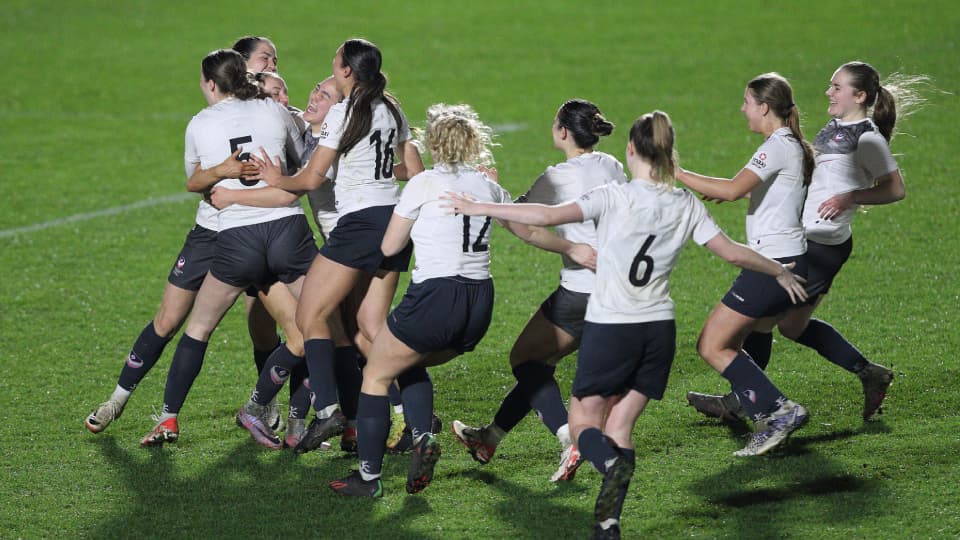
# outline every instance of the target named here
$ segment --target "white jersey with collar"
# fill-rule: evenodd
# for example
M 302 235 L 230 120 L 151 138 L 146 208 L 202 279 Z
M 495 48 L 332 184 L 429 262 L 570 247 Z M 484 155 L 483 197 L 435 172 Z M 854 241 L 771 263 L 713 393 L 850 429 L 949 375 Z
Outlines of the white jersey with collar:
M 239 147 L 246 153 L 260 154 L 262 148 L 270 156 L 279 157 L 286 172 L 286 148 L 290 146 L 297 155 L 302 151 L 302 144 L 297 126 L 286 108 L 270 99 L 258 99 L 242 100 L 230 97 L 210 106 L 196 114 L 188 125 L 185 137 L 185 162 L 187 173 L 191 174 L 197 163 L 205 169 L 218 165 L 231 155 Z M 279 208 L 262 208 L 235 204 L 216 212 L 216 231 L 270 221 L 289 216 L 303 213 L 298 200 L 288 206 Z M 241 190 L 267 187 L 266 182 L 235 179 L 224 179 L 215 184 L 220 188 Z
M 365 208 L 397 204 L 400 187 L 393 176 L 393 166 L 398 144 L 410 138 L 409 127 L 401 110 L 401 121 L 399 126 L 383 100 L 375 100 L 372 106 L 372 120 L 370 130 L 345 154 L 338 156 L 336 168 L 336 208 L 341 216 Z M 318 145 L 337 150 L 349 119 L 346 114 L 350 99 L 348 98 L 330 108 L 321 127 Z
M 701 201 L 686 190 L 658 185 L 648 180 L 635 179 L 626 184 L 610 184 L 590 190 L 576 201 L 586 220 L 596 221 L 599 242 L 596 287 L 588 302 L 585 320 L 598 323 L 633 323 L 674 319 L 674 305 L 669 293 L 669 277 L 684 244 L 691 238 L 700 245 L 705 244 L 721 232 Z
M 819 215 L 819 206 L 826 200 L 835 195 L 872 187 L 877 178 L 896 171 L 898 167 L 887 142 L 871 119 L 867 118 L 853 122 L 843 122 L 837 119 L 831 120 L 818 134 L 815 140 L 816 165 L 803 212 L 803 223 L 808 239 L 822 244 L 833 245 L 845 242 L 852 234 L 852 222 L 859 206 L 855 205 L 830 220 L 822 220 Z
M 762 181 L 750 193 L 749 205 L 746 220 L 747 245 L 759 253 L 772 258 L 799 256 L 806 252 L 806 243 L 801 218 L 806 191 L 803 181 L 803 149 L 799 141 L 793 137 L 790 128 L 784 127 L 774 131 L 757 150 L 744 168 L 758 175 Z
M 411 231 L 411 239 L 414 245 L 415 264 L 411 278 L 415 284 L 431 278 L 460 276 L 473 279 L 486 279 L 490 277 L 490 259 L 489 242 L 491 230 L 491 218 L 482 216 L 471 217 L 451 214 L 439 197 L 446 192 L 465 193 L 483 202 L 511 203 L 509 192 L 472 167 L 462 166 L 456 168 L 440 165 L 418 174 L 408 181 L 394 210 L 395 215 L 415 221 Z
M 572 201 L 593 188 L 610 183 L 622 184 L 627 182 L 622 165 L 617 159 L 603 152 L 589 152 L 547 168 L 518 202 L 527 202 L 554 205 Z M 595 278 L 594 272 L 576 263 L 564 254 L 562 258 L 563 264 L 560 274 L 560 285 L 568 290 L 583 293 L 593 293 Z M 597 249 L 597 235 L 595 223 L 589 222 L 564 224 L 555 227 L 557 235 L 571 242 L 588 244 Z

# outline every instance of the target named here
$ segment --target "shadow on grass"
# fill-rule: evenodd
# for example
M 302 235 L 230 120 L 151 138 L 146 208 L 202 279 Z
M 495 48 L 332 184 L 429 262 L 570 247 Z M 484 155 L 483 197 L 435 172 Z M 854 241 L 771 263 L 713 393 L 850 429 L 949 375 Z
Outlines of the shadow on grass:
M 467 469 L 454 474 L 457 476 L 483 483 L 486 487 L 497 491 L 501 495 L 493 504 L 496 515 L 495 520 L 508 524 L 515 529 L 514 538 L 587 538 L 593 528 L 593 502 L 577 509 L 553 500 L 559 498 L 567 498 L 573 493 L 586 493 L 599 488 L 599 476 L 595 487 L 581 482 L 564 482 L 555 484 L 555 489 L 546 489 L 546 494 L 541 490 L 534 491 L 515 483 L 487 472 L 474 469 Z
M 821 435 L 791 438 L 785 447 L 765 456 L 739 459 L 725 468 L 690 484 L 689 491 L 706 503 L 682 512 L 688 518 L 708 518 L 712 527 L 726 527 L 722 535 L 746 538 L 803 537 L 814 533 L 817 527 L 833 530 L 851 529 L 884 515 L 889 492 L 880 480 L 857 475 L 855 469 L 832 460 L 816 450 L 817 443 L 841 440 L 864 434 L 884 432 L 890 430 L 876 421 L 854 430 L 843 430 Z
M 114 473 L 121 477 L 129 496 L 115 505 L 115 510 L 94 528 L 98 537 L 119 538 L 173 536 L 222 538 L 277 537 L 300 538 L 367 538 L 389 536 L 397 539 L 430 537 L 409 527 L 412 522 L 431 512 L 429 503 L 421 497 L 406 497 L 399 512 L 382 511 L 375 515 L 376 499 L 340 497 L 327 487 L 328 481 L 345 475 L 350 467 L 356 465 L 355 458 L 331 453 L 321 456 L 318 465 L 315 458 L 296 458 L 289 452 L 274 456 L 252 443 L 238 445 L 225 454 L 217 456 L 197 474 L 179 471 L 176 452 L 183 449 L 165 448 L 143 450 L 147 458 L 120 447 L 112 437 L 99 437 L 94 440 Z

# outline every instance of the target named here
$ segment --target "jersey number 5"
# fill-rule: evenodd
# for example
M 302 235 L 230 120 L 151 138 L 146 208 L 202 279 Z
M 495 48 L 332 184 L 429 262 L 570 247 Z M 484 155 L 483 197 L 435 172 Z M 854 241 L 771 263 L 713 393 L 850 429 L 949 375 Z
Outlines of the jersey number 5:
M 252 142 L 253 140 L 251 136 L 247 135 L 242 137 L 232 138 L 229 141 L 231 154 L 237 150 L 242 144 Z M 245 186 L 253 186 L 255 185 L 260 181 L 257 179 L 238 179 Z M 237 161 L 248 161 L 250 158 L 250 152 L 242 152 L 237 157 Z
M 380 180 L 381 178 L 388 179 L 393 176 L 393 165 L 394 151 L 392 147 L 393 140 L 396 129 L 391 129 L 385 143 L 382 142 L 381 130 L 377 129 L 370 135 L 369 140 L 370 144 L 374 147 L 376 154 L 376 161 L 374 174 L 375 180 Z
M 489 248 L 488 244 L 483 244 L 483 239 L 489 228 L 491 223 L 491 217 L 486 217 L 480 230 L 475 240 L 471 244 L 470 239 L 470 222 L 471 218 L 468 216 L 463 216 L 463 239 L 462 250 L 464 253 L 471 252 L 486 252 Z
M 628 277 L 631 284 L 638 287 L 645 286 L 650 280 L 654 267 L 654 260 L 647 252 L 657 235 L 649 235 L 634 258 L 630 268 Z M 638 274 L 641 264 L 644 268 L 642 276 Z

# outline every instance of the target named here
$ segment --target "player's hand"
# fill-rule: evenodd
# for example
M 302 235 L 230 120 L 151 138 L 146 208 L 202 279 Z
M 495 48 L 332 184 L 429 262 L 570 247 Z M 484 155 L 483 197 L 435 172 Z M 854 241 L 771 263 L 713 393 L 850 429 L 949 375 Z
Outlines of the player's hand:
M 441 194 L 439 198 L 446 202 L 441 203 L 441 208 L 447 208 L 448 212 L 457 215 L 464 215 L 468 216 L 483 215 L 479 213 L 479 204 L 475 202 L 476 199 L 464 193 L 457 193 L 448 191 Z
M 229 157 L 215 167 L 215 175 L 221 179 L 228 178 L 246 178 L 250 175 L 258 173 L 256 165 L 248 161 L 239 161 L 239 156 L 242 152 L 242 147 L 238 147 Z
M 806 281 L 806 279 L 795 274 L 791 271 L 794 267 L 796 263 L 792 262 L 783 266 L 783 271 L 775 277 L 779 285 L 785 289 L 793 304 L 806 301 L 808 297 L 803 285 Z
M 481 166 L 476 167 L 477 170 L 485 175 L 494 182 L 499 183 L 499 173 L 495 167 Z
M 234 190 L 224 188 L 214 185 L 209 192 L 209 202 L 218 209 L 223 209 L 235 203 L 233 199 L 233 194 Z
M 854 203 L 853 198 L 853 192 L 848 192 L 833 196 L 822 203 L 818 208 L 818 214 L 823 219 L 830 220 L 838 216 L 848 209 L 852 207 Z
M 282 188 L 280 180 L 283 176 L 281 166 L 281 162 L 279 156 L 272 158 L 267 154 L 265 150 L 261 148 L 261 156 L 259 157 L 251 154 L 251 160 L 257 167 L 257 171 L 253 178 L 258 178 L 263 181 L 272 186 Z
M 574 243 L 566 253 L 569 258 L 578 264 L 584 267 L 594 271 L 596 270 L 597 256 L 596 250 L 588 244 L 580 243 Z

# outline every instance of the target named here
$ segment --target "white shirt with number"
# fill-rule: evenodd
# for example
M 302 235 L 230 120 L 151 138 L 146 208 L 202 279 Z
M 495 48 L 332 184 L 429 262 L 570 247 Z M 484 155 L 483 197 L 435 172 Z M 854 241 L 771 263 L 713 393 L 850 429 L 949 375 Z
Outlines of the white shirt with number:
M 750 193 L 749 205 L 746 220 L 747 245 L 759 253 L 772 258 L 799 256 L 806 252 L 806 243 L 801 218 L 807 188 L 803 185 L 803 148 L 786 126 L 773 132 L 757 150 L 744 168 L 752 171 L 760 177 L 761 181 Z
M 691 238 L 700 245 L 705 244 L 721 232 L 701 201 L 686 190 L 662 186 L 643 179 L 634 179 L 628 183 L 602 186 L 589 191 L 577 200 L 585 220 L 596 221 L 599 240 L 596 288 L 588 302 L 585 320 L 597 323 L 632 323 L 674 319 L 674 305 L 669 293 L 669 277 L 683 246 Z
M 399 125 L 382 99 L 373 102 L 371 128 L 347 153 L 339 156 L 336 171 L 336 209 L 341 216 L 369 207 L 393 205 L 398 201 L 400 188 L 393 176 L 394 159 L 398 144 L 410 138 L 409 127 L 401 110 L 401 121 Z M 321 127 L 318 145 L 336 150 L 339 146 L 343 132 L 349 120 L 346 114 L 349 98 L 331 107 Z
M 489 242 L 491 230 L 491 218 L 483 216 L 471 217 L 451 214 L 439 197 L 446 192 L 464 193 L 482 202 L 505 203 L 511 202 L 509 193 L 482 173 L 471 167 L 460 166 L 455 170 L 448 166 L 438 165 L 411 178 L 405 187 L 394 210 L 394 214 L 407 219 L 416 220 L 411 231 L 411 239 L 414 244 L 415 263 L 411 278 L 415 284 L 431 278 L 459 276 L 474 279 L 486 279 L 490 277 L 490 259 Z
M 819 205 L 834 195 L 872 187 L 877 178 L 896 171 L 898 167 L 887 142 L 871 119 L 867 118 L 856 122 L 842 122 L 836 119 L 830 121 L 818 134 L 815 140 L 816 165 L 803 212 L 803 223 L 808 239 L 825 245 L 835 245 L 845 242 L 852 234 L 852 222 L 859 206 L 855 205 L 830 220 L 821 219 L 819 215 Z
M 185 164 L 188 177 L 198 163 L 204 169 L 220 164 L 238 148 L 242 148 L 241 159 L 249 154 L 260 155 L 261 149 L 265 150 L 268 156 L 279 157 L 286 172 L 286 147 L 292 148 L 297 156 L 302 150 L 302 144 L 299 134 L 299 128 L 294 122 L 286 108 L 270 99 L 258 99 L 242 100 L 230 97 L 206 108 L 195 115 L 188 125 L 185 137 Z M 205 221 L 216 225 L 209 227 L 201 221 L 198 211 L 198 224 L 216 231 L 275 220 L 292 215 L 304 213 L 297 199 L 288 206 L 277 208 L 263 208 L 234 204 L 219 211 L 205 202 L 201 203 L 201 212 L 214 211 L 204 217 Z M 267 187 L 266 183 L 259 180 L 224 179 L 215 184 L 221 188 L 242 190 Z
M 572 201 L 595 187 L 611 183 L 622 184 L 627 182 L 622 165 L 617 159 L 603 152 L 591 152 L 570 159 L 562 163 L 547 168 L 518 202 L 538 203 L 548 205 L 554 205 Z M 564 254 L 562 258 L 563 264 L 560 274 L 560 284 L 567 290 L 583 293 L 593 293 L 596 276 L 593 271 L 578 264 Z M 588 244 L 597 249 L 597 231 L 593 222 L 561 224 L 555 227 L 556 233 L 561 237 L 571 242 Z

